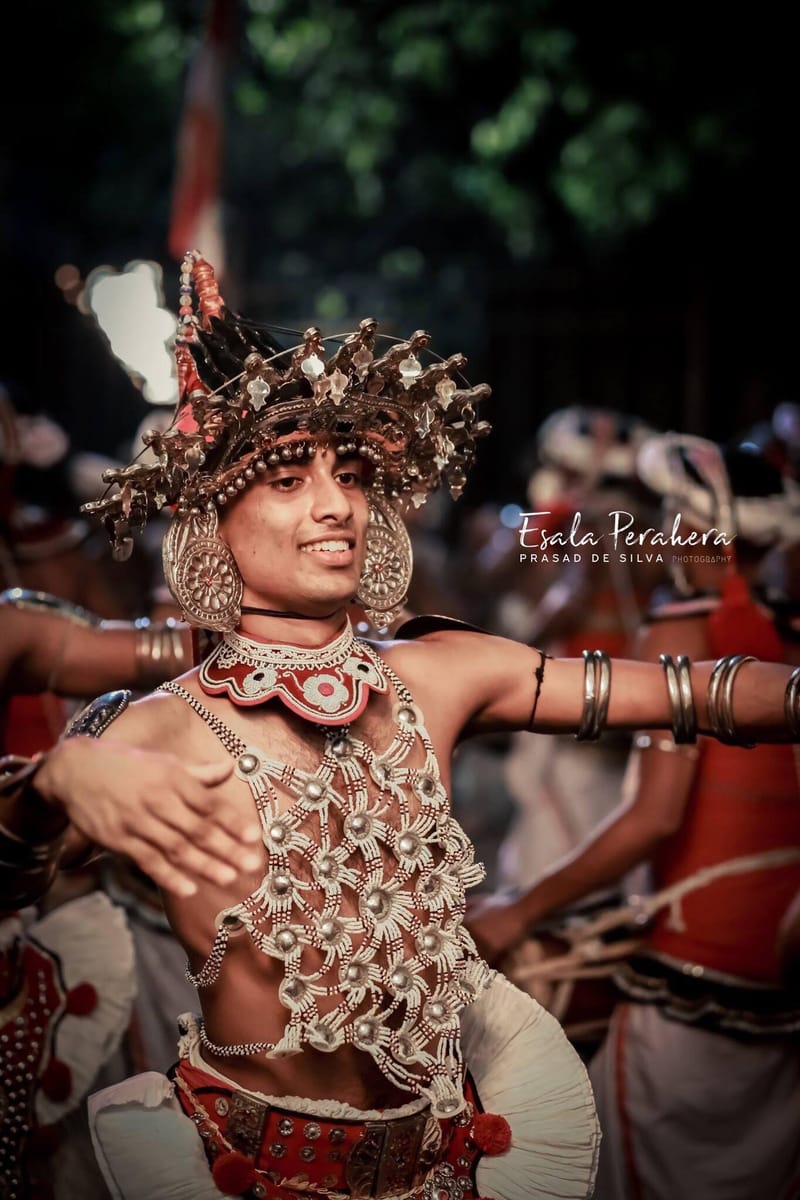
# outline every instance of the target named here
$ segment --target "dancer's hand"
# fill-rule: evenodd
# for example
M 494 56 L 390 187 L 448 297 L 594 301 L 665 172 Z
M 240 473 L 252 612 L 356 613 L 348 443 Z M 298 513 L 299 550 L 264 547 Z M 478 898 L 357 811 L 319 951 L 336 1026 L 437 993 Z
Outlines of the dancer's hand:
M 47 804 L 62 809 L 73 827 L 88 841 L 131 858 L 157 885 L 178 896 L 188 897 L 197 891 L 197 876 L 222 885 L 232 882 L 240 870 L 256 870 L 264 858 L 256 848 L 262 835 L 256 818 L 239 812 L 217 789 L 232 773 L 230 760 L 190 766 L 173 754 L 142 750 L 107 738 L 77 737 L 65 740 L 51 751 L 36 776 L 35 789 Z
M 499 895 L 478 896 L 468 907 L 465 922 L 481 953 L 489 964 L 495 963 L 526 937 L 527 929 L 525 920 L 519 905 L 514 901 Z

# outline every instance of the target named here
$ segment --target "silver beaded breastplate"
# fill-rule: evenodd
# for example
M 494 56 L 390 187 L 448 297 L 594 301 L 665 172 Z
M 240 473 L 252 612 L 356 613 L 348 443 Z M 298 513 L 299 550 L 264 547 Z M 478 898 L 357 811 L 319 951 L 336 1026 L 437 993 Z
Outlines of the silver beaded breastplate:
M 460 1013 L 487 983 L 491 973 L 463 924 L 466 889 L 483 879 L 484 867 L 474 862 L 474 847 L 451 813 L 434 751 L 422 714 L 406 687 L 371 647 L 367 647 L 395 690 L 393 741 L 380 753 L 346 726 L 323 730 L 325 748 L 316 770 L 305 770 L 268 758 L 263 748 L 249 746 L 177 683 L 160 689 L 181 696 L 202 717 L 237 761 L 236 775 L 249 786 L 259 815 L 269 868 L 258 886 L 247 898 L 217 914 L 217 935 L 205 964 L 189 979 L 200 989 L 217 980 L 231 935 L 246 930 L 257 949 L 284 965 L 279 997 L 288 1014 L 281 1040 L 231 1045 L 214 1044 L 201 1029 L 201 1040 L 217 1054 L 283 1056 L 309 1046 L 329 1053 L 348 1043 L 372 1056 L 387 1079 L 406 1091 L 429 1097 L 435 1116 L 450 1116 L 463 1106 Z

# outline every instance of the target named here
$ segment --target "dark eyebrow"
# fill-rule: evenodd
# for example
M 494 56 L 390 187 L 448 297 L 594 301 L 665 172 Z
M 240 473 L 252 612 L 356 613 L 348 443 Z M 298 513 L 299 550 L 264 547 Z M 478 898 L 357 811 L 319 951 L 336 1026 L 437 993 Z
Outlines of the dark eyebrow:
M 267 463 L 267 469 L 262 478 L 268 479 L 283 471 L 289 470 L 294 473 L 299 472 L 305 472 L 309 469 L 309 464 L 307 460 L 289 459 L 273 465 Z

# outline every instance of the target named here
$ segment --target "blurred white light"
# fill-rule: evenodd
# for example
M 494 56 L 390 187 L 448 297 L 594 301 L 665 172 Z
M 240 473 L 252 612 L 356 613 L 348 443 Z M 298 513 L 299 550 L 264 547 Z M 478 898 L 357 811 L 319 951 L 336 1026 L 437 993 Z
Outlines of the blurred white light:
M 519 505 L 511 503 L 503 506 L 500 511 L 499 518 L 502 525 L 509 529 L 516 529 L 520 527 L 522 518 L 522 510 Z
M 775 434 L 789 445 L 796 447 L 800 444 L 800 405 L 792 402 L 783 402 L 776 407 L 773 414 L 772 423 Z
M 108 340 L 112 351 L 130 373 L 140 379 L 144 398 L 152 404 L 174 406 L 177 402 L 177 378 L 172 350 L 173 340 L 177 331 L 177 317 L 163 306 L 162 271 L 157 263 L 138 260 L 128 263 L 121 273 L 108 266 L 96 267 L 87 278 L 83 302 L 93 314 Z

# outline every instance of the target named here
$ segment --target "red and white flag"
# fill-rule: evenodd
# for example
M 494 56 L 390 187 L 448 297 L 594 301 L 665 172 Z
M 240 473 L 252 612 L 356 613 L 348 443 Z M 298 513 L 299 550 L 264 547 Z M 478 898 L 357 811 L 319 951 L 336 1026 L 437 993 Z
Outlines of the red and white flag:
M 204 38 L 189 68 L 177 146 L 177 157 L 168 240 L 169 253 L 180 261 L 188 249 L 199 248 L 206 259 L 214 265 L 218 280 L 224 278 L 225 256 L 221 217 L 220 190 L 224 128 L 224 72 L 232 41 L 236 0 L 211 0 Z

